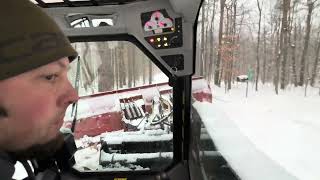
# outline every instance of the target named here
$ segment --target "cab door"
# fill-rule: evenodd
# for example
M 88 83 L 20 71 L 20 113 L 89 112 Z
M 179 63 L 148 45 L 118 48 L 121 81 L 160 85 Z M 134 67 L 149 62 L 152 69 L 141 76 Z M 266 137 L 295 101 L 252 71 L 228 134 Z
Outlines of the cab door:
M 157 0 L 67 1 L 43 1 L 37 0 L 36 3 L 54 18 L 68 37 L 79 54 L 78 60 L 73 62 L 69 75 L 81 97 L 78 103 L 68 109 L 65 119 L 64 128 L 70 128 L 75 135 L 76 151 L 73 157 L 74 161 L 67 170 L 61 170 L 62 178 L 69 179 L 113 179 L 117 180 L 132 179 L 190 179 L 189 157 L 190 147 L 192 76 L 194 74 L 196 31 L 197 19 L 202 0 L 183 1 L 173 0 Z M 166 114 L 164 102 L 168 102 L 166 107 L 173 106 Z

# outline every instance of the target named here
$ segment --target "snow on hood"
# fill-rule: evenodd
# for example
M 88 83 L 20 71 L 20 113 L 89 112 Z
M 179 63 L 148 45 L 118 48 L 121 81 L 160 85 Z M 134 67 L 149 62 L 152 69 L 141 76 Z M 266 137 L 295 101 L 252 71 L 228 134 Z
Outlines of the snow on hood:
M 229 119 L 223 111 L 218 107 L 214 104 L 209 103 L 205 102 L 195 102 L 193 105 L 197 110 L 209 134 L 213 140 L 217 147 L 219 151 L 231 166 L 232 168 L 242 180 L 296 180 L 297 178 L 288 173 L 285 169 L 278 164 L 267 156 L 262 152 L 258 150 L 256 146 L 244 135 L 233 121 Z

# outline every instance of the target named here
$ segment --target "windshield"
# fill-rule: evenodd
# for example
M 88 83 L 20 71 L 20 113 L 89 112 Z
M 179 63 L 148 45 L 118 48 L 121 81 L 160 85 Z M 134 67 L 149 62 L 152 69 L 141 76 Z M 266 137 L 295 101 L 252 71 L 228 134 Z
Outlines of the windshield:
M 254 0 L 205 0 L 202 6 L 198 20 L 196 74 L 203 76 L 210 82 L 213 97 L 212 104 L 205 102 L 194 102 L 193 107 L 193 139 L 201 139 L 192 145 L 192 153 L 199 151 L 198 155 L 191 154 L 192 159 L 199 164 L 204 179 L 243 179 L 247 180 L 266 179 L 303 179 L 314 180 L 319 179 L 320 175 L 318 168 L 320 157 L 319 153 L 320 149 L 320 120 L 320 67 L 319 63 L 320 37 L 320 14 L 319 1 L 292 1 L 288 0 L 278 1 Z
M 173 112 L 172 89 L 168 84 L 168 79 L 136 46 L 129 42 L 115 41 L 110 42 L 86 42 L 72 43 L 79 54 L 79 58 L 71 63 L 71 68 L 68 73 L 69 78 L 81 97 L 77 104 L 68 108 L 65 118 L 64 128 L 74 129 L 74 133 L 78 150 L 75 154 L 76 163 L 73 168 L 82 172 L 93 171 L 132 171 L 151 170 L 158 171 L 170 165 L 173 157 L 173 147 L 172 143 L 173 133 L 171 128 L 173 121 L 172 114 Z

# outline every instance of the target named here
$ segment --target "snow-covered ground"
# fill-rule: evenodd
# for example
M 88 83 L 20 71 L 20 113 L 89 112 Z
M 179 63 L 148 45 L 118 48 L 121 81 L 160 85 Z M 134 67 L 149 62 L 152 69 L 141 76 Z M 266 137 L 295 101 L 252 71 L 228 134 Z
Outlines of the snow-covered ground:
M 319 89 L 309 87 L 305 98 L 304 88 L 298 88 L 290 87 L 276 95 L 272 85 L 260 85 L 258 93 L 250 83 L 248 98 L 246 98 L 246 83 L 238 83 L 229 92 L 225 93 L 224 87 L 220 88 L 212 85 L 213 97 L 213 104 L 203 103 L 196 103 L 195 105 L 204 120 L 210 135 L 212 136 L 222 153 L 240 176 L 244 179 L 291 179 L 285 174 L 287 173 L 293 176 L 297 179 L 306 180 L 316 180 L 320 179 L 320 172 L 318 168 L 320 161 L 320 102 Z M 237 135 L 229 135 L 236 132 L 244 136 L 236 141 L 232 141 L 232 137 L 237 140 Z M 256 152 L 260 152 L 261 156 L 257 156 Z M 271 162 L 267 163 L 268 158 Z
M 305 98 L 304 88 L 298 88 L 290 87 L 276 95 L 272 85 L 260 85 L 258 92 L 254 91 L 253 85 L 249 83 L 249 92 L 246 99 L 246 83 L 237 83 L 229 92 L 225 93 L 224 87 L 221 88 L 211 85 L 213 96 L 213 104 L 197 102 L 194 104 L 203 120 L 208 132 L 217 146 L 219 151 L 229 163 L 238 175 L 244 180 L 268 180 L 272 179 L 291 180 L 295 179 L 306 180 L 320 180 L 320 171 L 318 171 L 318 165 L 320 162 L 320 141 L 320 102 L 319 89 L 309 87 Z M 108 171 L 108 169 L 99 166 L 99 147 L 92 146 L 92 148 L 81 149 L 76 153 L 80 155 L 75 158 L 81 158 L 75 168 L 87 167 L 90 169 Z M 17 172 L 16 177 L 20 175 L 24 171 L 22 167 L 17 164 Z M 120 165 L 116 165 L 109 170 L 115 171 L 125 169 Z M 132 154 L 130 158 L 134 160 L 138 156 L 146 156 L 143 154 Z M 96 142 L 100 141 L 100 136 L 97 140 L 91 139 L 90 142 Z M 161 155 L 172 157 L 172 154 L 165 153 Z M 136 166 L 135 170 L 143 170 L 143 168 Z M 153 156 L 161 156 L 158 154 L 150 154 Z M 123 158 L 120 154 L 118 158 Z

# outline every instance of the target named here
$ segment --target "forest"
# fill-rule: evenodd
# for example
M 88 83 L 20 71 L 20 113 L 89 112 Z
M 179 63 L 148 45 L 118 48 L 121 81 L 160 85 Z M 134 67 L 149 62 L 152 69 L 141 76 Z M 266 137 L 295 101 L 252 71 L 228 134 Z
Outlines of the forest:
M 235 82 L 237 75 L 247 75 L 249 79 L 254 85 L 255 90 L 258 91 L 261 84 L 269 83 L 274 85 L 275 94 L 289 86 L 307 86 L 320 87 L 320 5 L 320 1 L 316 0 L 204 0 L 198 19 L 196 61 L 196 76 L 202 76 L 214 85 L 226 87 L 226 90 L 230 90 Z M 81 87 L 87 92 L 93 93 L 132 87 L 166 81 L 165 75 L 133 44 L 129 42 L 84 42 L 80 43 L 72 43 L 80 55 L 80 69 L 79 74 L 81 81 Z M 71 80 L 75 81 L 77 73 L 75 68 L 70 73 Z M 86 26 L 84 21 L 80 26 Z M 73 63 L 74 68 L 77 63 Z
M 213 81 L 215 85 L 220 86 L 223 82 L 227 87 L 227 89 L 231 89 L 236 76 L 241 75 L 248 75 L 251 80 L 255 85 L 255 90 L 258 91 L 260 83 L 273 83 L 277 94 L 281 88 L 283 91 L 288 85 L 301 86 L 308 85 L 315 86 L 319 86 L 319 62 L 320 40 L 320 16 L 319 7 L 320 3 L 316 0 L 211 0 L 205 0 L 200 13 L 198 33 L 201 37 L 198 42 L 197 57 L 197 65 L 196 74 L 204 76 L 210 81 Z

